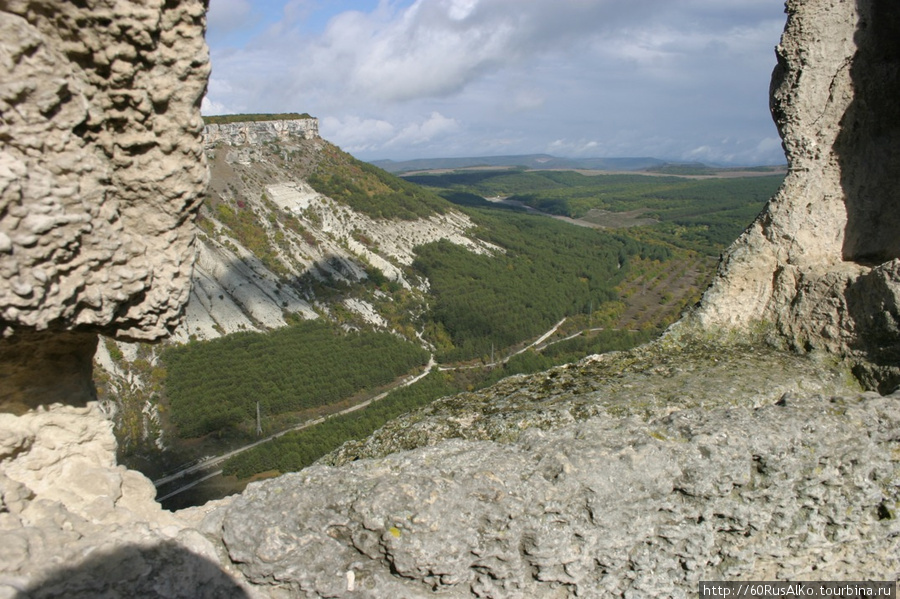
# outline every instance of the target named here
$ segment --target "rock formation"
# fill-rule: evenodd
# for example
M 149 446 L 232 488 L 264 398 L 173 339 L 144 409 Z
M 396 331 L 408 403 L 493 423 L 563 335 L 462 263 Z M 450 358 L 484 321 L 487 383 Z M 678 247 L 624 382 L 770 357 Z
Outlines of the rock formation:
M 480 397 L 452 397 L 409 417 L 411 431 L 352 449 L 361 460 L 335 467 L 324 465 L 250 486 L 241 496 L 173 514 L 160 510 L 147 479 L 114 464 L 111 428 L 90 398 L 90 358 L 98 332 L 134 339 L 156 339 L 176 323 L 187 297 L 193 243 L 187 227 L 204 182 L 198 104 L 208 70 L 202 37 L 204 5 L 199 0 L 66 2 L 47 0 L 13 0 L 0 3 L 0 141 L 0 311 L 2 315 L 0 449 L 0 597 L 493 597 L 691 596 L 702 579 L 900 579 L 900 396 L 861 392 L 841 358 L 853 357 L 866 381 L 892 391 L 891 368 L 897 366 L 899 258 L 896 201 L 900 9 L 886 0 L 791 0 L 773 88 L 773 106 L 792 168 L 783 189 L 726 257 L 697 314 L 648 347 L 501 383 Z M 805 357 L 760 345 L 752 331 L 810 354 Z
M 236 597 L 247 596 L 216 562 L 214 544 L 159 507 L 152 484 L 142 475 L 115 465 L 115 442 L 109 423 L 94 402 L 91 362 L 99 332 L 124 339 L 159 340 L 179 323 L 188 294 L 194 255 L 192 217 L 208 179 L 202 149 L 199 107 L 210 69 L 204 39 L 206 2 L 199 0 L 93 0 L 89 2 L 11 0 L 0 4 L 0 334 L 0 597 L 95 597 L 99 596 Z
M 0 156 L 0 288 L 0 378 L 17 382 L 0 390 L 0 403 L 16 402 L 28 407 L 57 400 L 69 403 L 90 399 L 90 360 L 98 331 L 124 339 L 158 340 L 178 324 L 188 294 L 195 239 L 189 220 L 208 178 L 200 138 L 202 123 L 198 110 L 209 72 L 208 53 L 203 38 L 206 3 L 196 0 L 178 2 L 148 1 L 138 5 L 121 0 L 84 3 L 29 1 L 4 2 L 0 11 L 0 99 L 2 152 Z M 45 385 L 47 373 L 62 370 L 71 374 L 54 392 Z
M 205 127 L 204 134 L 205 145 L 208 149 L 219 143 L 224 143 L 231 146 L 239 146 L 249 144 L 257 145 L 269 142 L 275 142 L 284 140 L 290 137 L 296 137 L 307 139 L 318 137 L 318 119 L 314 118 L 296 118 L 298 119 L 240 122 L 221 124 L 210 124 Z
M 763 213 L 725 255 L 717 279 L 706 294 L 697 316 L 702 326 L 748 327 L 752 323 L 770 324 L 795 350 L 822 349 L 842 355 L 860 355 L 872 364 L 858 370 L 870 386 L 892 391 L 900 382 L 897 369 L 900 354 L 900 213 L 894 208 L 900 198 L 900 106 L 900 17 L 894 5 L 880 0 L 825 2 L 788 0 L 786 31 L 777 49 L 778 63 L 772 82 L 772 110 L 789 159 L 789 173 L 779 193 L 768 204 Z
M 887 398 L 872 394 L 857 399 L 791 398 L 760 408 L 687 409 L 656 420 L 595 418 L 545 434 L 533 428 L 511 444 L 450 440 L 434 446 L 332 468 L 318 466 L 250 487 L 220 514 L 210 515 L 210 529 L 221 535 L 229 557 L 252 583 L 301 597 L 694 597 L 699 580 L 891 580 L 900 572 L 896 481 L 896 432 L 900 423 L 899 396 Z M 868 436 L 847 426 L 849 418 L 868 422 Z

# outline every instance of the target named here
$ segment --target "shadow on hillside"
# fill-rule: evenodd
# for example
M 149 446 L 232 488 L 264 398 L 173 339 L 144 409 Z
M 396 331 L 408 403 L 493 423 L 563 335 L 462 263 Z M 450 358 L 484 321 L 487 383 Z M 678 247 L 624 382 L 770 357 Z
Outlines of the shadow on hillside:
M 192 293 L 199 299 L 199 306 L 195 303 L 189 310 L 198 308 L 202 311 L 215 313 L 217 308 L 231 302 L 254 326 L 263 329 L 267 328 L 264 315 L 271 310 L 264 305 L 271 304 L 271 309 L 291 312 L 298 311 L 297 301 L 309 304 L 317 300 L 327 300 L 357 284 L 365 284 L 365 277 L 378 277 L 373 268 L 331 252 L 327 252 L 297 275 L 288 275 L 276 272 L 261 261 L 222 257 L 214 268 L 208 269 L 201 275 L 195 274 Z M 188 336 L 194 333 L 189 317 L 185 325 Z
M 192 599 L 249 599 L 248 594 L 215 563 L 173 542 L 168 542 L 152 546 L 123 545 L 111 551 L 97 551 L 79 565 L 60 568 L 40 582 L 17 594 L 15 599 L 93 599 L 97 597 L 120 598 L 162 597 Z

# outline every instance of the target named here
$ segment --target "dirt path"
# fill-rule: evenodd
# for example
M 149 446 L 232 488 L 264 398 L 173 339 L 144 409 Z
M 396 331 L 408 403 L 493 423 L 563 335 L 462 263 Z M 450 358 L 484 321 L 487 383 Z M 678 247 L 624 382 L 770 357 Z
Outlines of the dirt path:
M 234 456 L 275 439 L 293 431 L 302 430 L 321 423 L 330 418 L 350 413 L 364 408 L 384 398 L 392 391 L 414 384 L 429 374 L 436 364 L 433 354 L 421 373 L 404 379 L 387 390 L 369 399 L 342 410 L 329 415 L 311 420 L 271 435 L 223 454 L 209 458 L 172 474 L 153 481 L 157 489 L 167 484 L 190 476 L 199 473 L 205 473 L 200 479 L 195 479 L 169 492 L 157 501 L 162 501 L 189 489 L 204 481 L 222 473 L 221 469 L 211 473 L 207 472 Z

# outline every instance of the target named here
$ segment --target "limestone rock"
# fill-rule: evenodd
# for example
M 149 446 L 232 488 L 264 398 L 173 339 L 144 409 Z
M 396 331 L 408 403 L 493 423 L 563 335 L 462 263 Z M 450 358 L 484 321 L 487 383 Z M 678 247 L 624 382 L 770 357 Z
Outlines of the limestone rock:
M 221 124 L 210 124 L 205 127 L 204 134 L 204 142 L 207 149 L 213 148 L 216 144 L 223 143 L 230 146 L 259 145 L 264 143 L 275 142 L 291 137 L 299 137 L 305 139 L 312 139 L 318 137 L 318 119 L 314 118 L 293 119 L 266 121 L 252 121 Z
M 197 597 L 251 597 L 240 581 L 221 569 L 214 544 L 183 521 L 163 510 L 155 500 L 155 487 L 144 475 L 115 465 L 115 442 L 109 421 L 94 403 L 83 408 L 57 405 L 20 415 L 0 414 L 0 529 L 3 539 L 0 549 L 0 597 L 59 598 L 110 596 Z
M 209 71 L 207 48 L 204 41 L 205 3 L 200 0 L 130 2 L 115 0 L 86 3 L 21 1 L 3 3 L 0 13 L 0 140 L 0 328 L 5 338 L 21 329 L 101 331 L 123 338 L 156 340 L 176 326 L 188 296 L 195 235 L 188 217 L 195 211 L 208 176 L 202 150 L 199 105 Z
M 199 106 L 209 71 L 204 32 L 206 3 L 202 0 L 99 0 L 87 2 L 16 0 L 0 3 L 0 411 L 0 593 L 0 597 L 246 597 L 253 596 L 220 567 L 214 544 L 158 505 L 152 483 L 139 473 L 115 465 L 115 443 L 108 419 L 92 401 L 91 363 L 99 331 L 125 339 L 159 340 L 178 324 L 188 293 L 194 253 L 194 232 L 190 218 L 206 185 L 207 171 L 202 150 Z
M 287 325 L 287 314 L 312 319 L 329 307 L 311 292 L 303 292 L 292 283 L 305 277 L 353 283 L 367 279 L 367 269 L 375 268 L 388 279 L 417 294 L 428 283 L 408 273 L 417 246 L 444 239 L 479 254 L 503 252 L 502 248 L 469 235 L 474 225 L 468 216 L 453 209 L 414 219 L 376 218 L 314 190 L 304 179 L 336 149 L 317 135 L 316 119 L 303 119 L 230 123 L 205 127 L 206 153 L 212 172 L 208 208 L 221 202 L 238 208 L 258 225 L 261 235 L 257 242 L 266 245 L 267 259 L 261 259 L 259 245 L 251 250 L 240 233 L 217 209 L 202 209 L 192 290 L 183 324 L 173 333 L 173 340 L 208 339 L 238 331 L 267 330 Z M 370 304 L 352 300 L 343 306 L 359 315 L 371 325 L 389 330 L 386 317 Z M 361 230 L 377 244 L 360 242 Z M 284 226 L 284 215 L 290 215 L 296 226 Z
M 772 111 L 782 136 L 790 170 L 781 189 L 758 218 L 727 253 L 696 317 L 702 327 L 746 328 L 755 322 L 772 323 L 778 335 L 796 349 L 818 348 L 847 355 L 861 355 L 883 368 L 871 377 L 871 384 L 888 391 L 896 387 L 897 369 L 885 356 L 895 356 L 900 346 L 896 325 L 898 311 L 886 303 L 888 318 L 873 319 L 856 308 L 900 293 L 900 277 L 891 262 L 900 257 L 900 213 L 895 208 L 900 196 L 900 104 L 900 17 L 894 5 L 876 0 L 829 2 L 788 0 L 788 23 L 777 51 L 778 63 L 772 81 Z
M 699 580 L 738 579 L 749 580 L 894 579 L 900 571 L 900 521 L 895 516 L 900 496 L 896 432 L 900 426 L 900 396 L 867 395 L 841 398 L 785 396 L 778 404 L 754 408 L 687 409 L 647 422 L 631 418 L 596 418 L 552 432 L 531 431 L 511 445 L 459 440 L 335 468 L 319 466 L 251 486 L 228 506 L 220 530 L 229 556 L 252 583 L 302 597 L 563 597 L 694 596 Z
M 179 322 L 188 296 L 194 256 L 195 232 L 190 222 L 208 178 L 202 148 L 199 106 L 209 72 L 208 53 L 203 37 L 206 5 L 202 0 L 152 0 L 138 4 L 121 0 L 82 3 L 21 0 L 0 5 L 0 258 L 0 375 L 5 380 L 0 398 L 4 410 L 14 411 L 59 401 L 82 405 L 94 398 L 90 364 L 99 331 L 123 339 L 155 340 L 166 336 Z

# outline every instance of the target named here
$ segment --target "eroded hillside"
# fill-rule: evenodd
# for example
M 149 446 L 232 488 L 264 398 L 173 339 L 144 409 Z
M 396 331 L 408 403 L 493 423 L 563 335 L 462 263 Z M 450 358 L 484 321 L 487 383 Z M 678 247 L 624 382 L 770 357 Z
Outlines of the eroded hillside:
M 442 198 L 358 161 L 310 131 L 285 129 L 248 137 L 218 133 L 206 143 L 212 181 L 199 218 L 199 253 L 185 325 L 176 332 L 175 340 L 208 339 L 239 330 L 266 330 L 285 325 L 290 314 L 308 319 L 322 316 L 340 321 L 358 319 L 373 327 L 409 333 L 408 322 L 397 322 L 390 304 L 396 300 L 389 291 L 401 288 L 416 296 L 428 285 L 409 271 L 415 246 L 444 239 L 475 252 L 499 251 L 485 242 L 465 236 L 472 223 Z M 217 126 L 241 128 L 240 124 Z
M 426 308 L 428 281 L 411 270 L 415 247 L 442 240 L 479 255 L 503 253 L 501 248 L 466 234 L 474 227 L 470 219 L 439 196 L 354 159 L 318 136 L 315 118 L 210 124 L 205 133 L 205 150 L 210 167 L 210 185 L 195 224 L 197 258 L 184 320 L 166 344 L 157 346 L 102 340 L 97 354 L 99 391 L 115 418 L 123 452 L 143 445 L 152 452 L 163 448 L 170 419 L 159 409 L 167 372 L 159 356 L 166 345 L 215 339 L 236 332 L 266 332 L 306 320 L 322 320 L 346 330 L 382 331 L 428 349 L 429 345 L 422 337 L 421 315 Z

